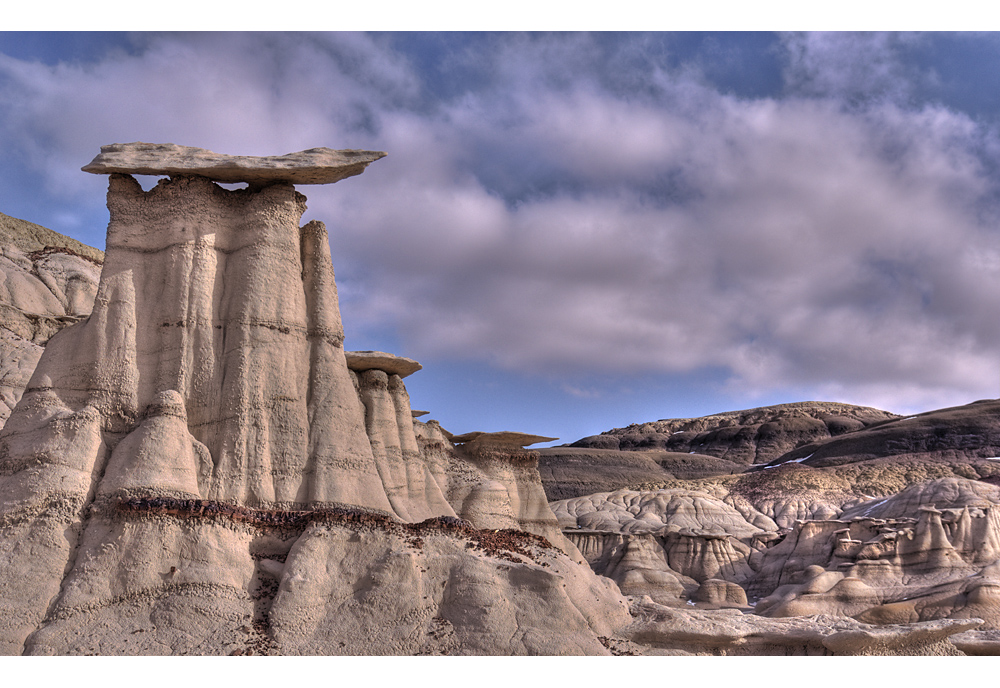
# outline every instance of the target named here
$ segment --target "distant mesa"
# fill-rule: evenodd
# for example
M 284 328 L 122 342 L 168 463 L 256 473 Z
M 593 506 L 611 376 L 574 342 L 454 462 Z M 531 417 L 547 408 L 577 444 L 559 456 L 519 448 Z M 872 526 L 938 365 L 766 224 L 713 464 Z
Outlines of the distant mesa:
M 909 459 L 977 462 L 1000 455 L 1000 400 L 987 399 L 960 406 L 946 408 L 872 424 L 856 431 L 829 438 L 817 438 L 769 461 L 767 468 L 788 463 L 797 462 L 816 468 L 840 466 L 889 458 L 895 462 Z
M 246 182 L 253 184 L 279 182 L 289 182 L 295 184 L 330 184 L 362 173 L 370 163 L 386 156 L 385 152 L 353 150 L 335 150 L 321 147 L 279 156 L 238 156 L 219 154 L 205 149 L 168 143 L 164 144 L 135 142 L 101 146 L 101 153 L 81 170 L 95 174 L 130 174 L 168 176 L 190 175 L 203 177 L 217 182 L 230 183 Z
M 829 402 L 812 401 L 786 404 L 722 413 L 696 418 L 666 419 L 614 429 L 574 442 L 570 447 L 628 451 L 658 450 L 679 453 L 693 453 L 712 456 L 742 465 L 765 464 L 806 443 L 823 441 L 891 420 L 899 419 L 898 415 L 874 408 Z
M 404 378 L 422 369 L 422 365 L 413 359 L 378 351 L 345 351 L 348 368 L 356 372 L 361 372 L 374 369 L 383 371 L 389 374 L 395 374 Z

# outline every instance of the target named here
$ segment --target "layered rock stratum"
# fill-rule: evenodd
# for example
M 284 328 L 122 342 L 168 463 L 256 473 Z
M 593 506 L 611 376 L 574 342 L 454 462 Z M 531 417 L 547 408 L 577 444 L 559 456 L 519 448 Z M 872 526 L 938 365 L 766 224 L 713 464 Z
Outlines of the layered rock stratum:
M 529 445 L 553 439 L 516 432 L 452 434 L 412 409 L 403 379 L 421 370 L 419 362 L 387 352 L 346 352 L 329 245 L 323 223 L 299 224 L 306 200 L 292 184 L 327 183 L 358 175 L 383 152 L 315 150 L 267 158 L 229 156 L 172 144 L 108 145 L 85 170 L 109 175 L 107 254 L 4 215 L 4 367 L 9 417 L 0 432 L 0 651 L 9 654 L 932 654 L 989 653 L 996 648 L 997 488 L 976 479 L 997 475 L 987 447 L 960 443 L 962 454 L 908 452 L 906 468 L 894 472 L 891 452 L 817 466 L 786 452 L 879 428 L 894 415 L 834 404 L 788 405 L 649 426 L 569 448 L 531 451 Z M 168 176 L 144 192 L 131 174 Z M 246 189 L 226 190 L 214 182 L 248 182 Z M 548 503 L 559 489 L 570 499 Z

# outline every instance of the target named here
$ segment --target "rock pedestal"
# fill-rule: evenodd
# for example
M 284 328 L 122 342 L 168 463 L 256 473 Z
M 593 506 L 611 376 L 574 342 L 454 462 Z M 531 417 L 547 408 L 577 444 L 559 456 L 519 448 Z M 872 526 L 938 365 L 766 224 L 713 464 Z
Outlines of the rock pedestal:
M 278 183 L 255 190 L 228 191 L 201 177 L 181 177 L 162 182 L 147 193 L 130 176 L 112 175 L 108 198 L 111 214 L 105 263 L 92 317 L 84 323 L 53 338 L 24 395 L 52 389 L 71 409 L 91 405 L 100 411 L 111 444 L 135 430 L 145 409 L 163 392 L 176 391 L 185 410 L 189 433 L 210 451 L 214 464 L 203 497 L 257 506 L 342 503 L 390 511 L 365 432 L 363 412 L 354 393 L 342 347 L 343 337 L 325 230 L 319 222 L 298 228 L 306 200 L 289 183 Z M 13 416 L 6 431 L 16 435 L 20 422 Z
M 347 359 L 359 398 L 365 409 L 365 425 L 371 448 L 388 498 L 395 513 L 405 520 L 419 521 L 436 516 L 457 516 L 444 495 L 448 483 L 447 475 L 421 456 L 415 432 L 409 397 L 401 378 L 421 368 L 420 364 L 413 360 L 379 352 L 347 352 Z
M 601 639 L 628 622 L 627 606 L 613 583 L 572 562 L 546 502 L 535 464 L 515 467 L 511 456 L 490 458 L 512 531 L 483 531 L 480 512 L 469 508 L 473 523 L 461 521 L 447 498 L 453 476 L 483 483 L 483 473 L 440 440 L 423 453 L 402 377 L 420 369 L 418 362 L 377 352 L 346 353 L 326 229 L 319 221 L 298 226 L 306 203 L 292 183 L 327 183 L 358 174 L 382 153 L 317 149 L 275 158 L 237 158 L 165 143 L 106 146 L 86 171 L 110 174 L 107 251 L 90 318 L 53 335 L 0 436 L 0 654 L 224 654 L 607 653 Z M 132 174 L 172 174 L 145 193 Z M 212 181 L 247 181 L 246 189 L 226 190 Z

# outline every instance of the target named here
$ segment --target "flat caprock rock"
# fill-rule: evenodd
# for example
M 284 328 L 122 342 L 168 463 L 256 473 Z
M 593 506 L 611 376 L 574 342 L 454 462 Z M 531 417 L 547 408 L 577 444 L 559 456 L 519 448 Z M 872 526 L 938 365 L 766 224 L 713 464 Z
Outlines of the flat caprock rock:
M 353 150 L 334 150 L 327 148 L 315 148 L 279 156 L 236 156 L 220 154 L 204 149 L 173 144 L 134 143 L 102 145 L 101 153 L 81 170 L 95 174 L 184 175 L 198 176 L 225 183 L 252 183 L 289 182 L 295 184 L 328 184 L 362 173 L 369 164 L 385 156 L 385 152 Z
M 378 351 L 345 351 L 348 368 L 356 372 L 374 369 L 383 371 L 389 374 L 395 374 L 403 378 L 408 376 L 422 369 L 422 365 L 413 359 Z
M 508 431 L 487 432 L 474 431 L 460 435 L 454 435 L 449 438 L 452 443 L 459 444 L 465 444 L 477 441 L 501 445 L 508 445 L 514 447 L 523 447 L 542 442 L 554 441 L 559 438 L 548 437 Z

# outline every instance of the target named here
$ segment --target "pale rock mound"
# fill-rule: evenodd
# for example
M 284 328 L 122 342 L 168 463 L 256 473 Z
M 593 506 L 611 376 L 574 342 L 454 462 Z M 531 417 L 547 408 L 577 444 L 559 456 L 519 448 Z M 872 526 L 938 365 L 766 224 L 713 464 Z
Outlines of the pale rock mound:
M 581 532 L 568 535 L 570 539 L 578 544 L 585 556 L 590 555 L 592 568 L 616 582 L 624 595 L 647 596 L 658 603 L 669 606 L 679 606 L 688 596 L 688 591 L 697 587 L 698 582 L 669 566 L 662 543 L 651 535 L 622 535 L 618 537 Z
M 812 468 L 799 463 L 791 463 L 767 468 L 750 470 L 728 483 L 726 499 L 731 503 L 748 505 L 773 519 L 781 529 L 793 528 L 797 521 L 837 518 L 842 510 L 867 500 L 859 493 L 863 490 L 853 483 L 852 477 L 825 470 Z
M 0 428 L 4 424 L 23 392 L 46 343 L 60 329 L 84 319 L 90 313 L 96 293 L 103 253 L 74 240 L 37 225 L 0 214 L 0 361 Z
M 523 533 L 480 531 L 444 518 L 413 525 L 358 510 L 284 512 L 234 508 L 163 498 L 102 504 L 93 514 L 81 544 L 82 556 L 69 574 L 44 624 L 25 640 L 26 655 L 121 654 L 145 655 L 182 654 L 473 654 L 608 654 L 598 638 L 612 635 L 630 621 L 628 608 L 613 583 L 572 562 L 543 540 Z
M 748 607 L 748 601 L 744 589 L 732 582 L 720 579 L 708 579 L 700 585 L 696 594 L 696 599 L 700 602 L 714 607 L 725 608 L 731 607 L 744 608 Z
M 762 515 L 758 517 L 759 525 L 750 524 L 737 509 L 710 495 L 686 490 L 661 490 L 653 492 L 619 490 L 611 493 L 603 493 L 552 503 L 552 509 L 563 526 L 627 533 L 652 532 L 676 532 L 695 535 L 725 535 L 740 538 L 749 538 L 765 530 L 776 531 L 778 526 Z
M 920 508 L 929 504 L 940 509 L 962 509 L 968 507 L 974 508 L 1000 504 L 1000 486 L 972 480 L 957 478 L 943 478 L 914 485 L 895 495 L 881 499 L 867 501 L 843 511 L 839 518 L 846 520 L 863 517 L 882 519 L 918 517 Z
M 551 510 L 538 476 L 538 456 L 536 452 L 524 449 L 526 445 L 555 439 L 515 432 L 473 432 L 460 435 L 448 435 L 448 441 L 455 445 L 451 462 L 448 498 L 461 517 L 482 528 L 516 528 L 542 536 L 580 563 L 585 562 L 577 549 L 563 534 L 559 522 Z

